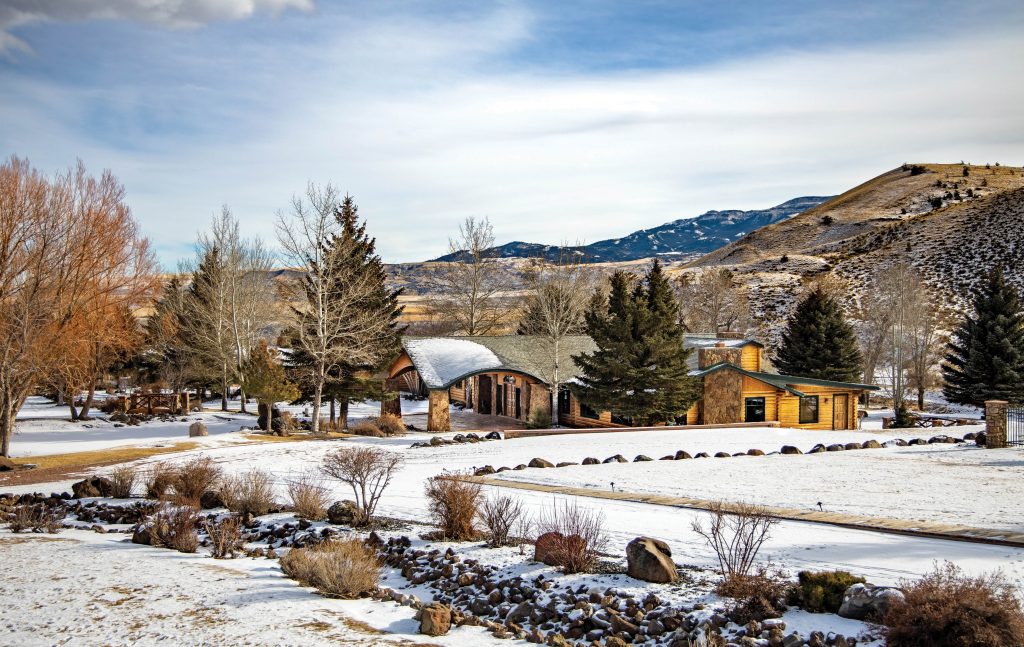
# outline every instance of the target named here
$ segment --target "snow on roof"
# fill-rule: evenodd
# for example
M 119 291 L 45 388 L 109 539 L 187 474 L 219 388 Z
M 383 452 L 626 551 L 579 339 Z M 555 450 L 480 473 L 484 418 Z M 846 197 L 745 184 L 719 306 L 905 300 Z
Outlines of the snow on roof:
M 502 367 L 502 362 L 495 353 L 483 345 L 469 340 L 436 337 L 434 338 L 406 339 L 403 343 L 421 378 L 429 388 L 442 388 L 468 374 L 479 371 Z

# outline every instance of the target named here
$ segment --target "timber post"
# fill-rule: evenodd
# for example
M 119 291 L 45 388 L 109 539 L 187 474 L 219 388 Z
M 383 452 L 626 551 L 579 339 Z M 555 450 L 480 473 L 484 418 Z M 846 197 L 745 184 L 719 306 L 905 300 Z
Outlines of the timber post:
M 450 421 L 448 389 L 438 389 L 436 390 L 429 390 L 427 431 L 442 432 L 450 431 L 451 427 Z
M 1007 401 L 995 400 L 985 402 L 986 439 L 985 446 L 989 448 L 1005 448 L 1007 445 L 1007 433 L 1008 413 L 1009 405 Z

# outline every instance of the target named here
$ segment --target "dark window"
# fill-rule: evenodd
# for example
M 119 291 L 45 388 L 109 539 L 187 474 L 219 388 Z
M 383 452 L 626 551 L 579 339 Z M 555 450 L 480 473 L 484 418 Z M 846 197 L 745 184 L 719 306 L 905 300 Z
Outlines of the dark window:
M 599 414 L 593 409 L 584 403 L 580 402 L 580 416 L 584 418 L 597 419 L 599 418 Z
M 628 426 L 632 426 L 633 424 L 632 418 L 619 415 L 613 413 L 610 420 L 614 423 Z
M 766 406 L 764 397 L 751 397 L 745 399 L 745 422 L 764 422 L 766 419 Z
M 800 398 L 800 403 L 799 424 L 811 424 L 819 422 L 819 396 L 805 396 Z
M 566 389 L 559 390 L 558 405 L 558 410 L 560 414 L 570 414 L 570 392 Z

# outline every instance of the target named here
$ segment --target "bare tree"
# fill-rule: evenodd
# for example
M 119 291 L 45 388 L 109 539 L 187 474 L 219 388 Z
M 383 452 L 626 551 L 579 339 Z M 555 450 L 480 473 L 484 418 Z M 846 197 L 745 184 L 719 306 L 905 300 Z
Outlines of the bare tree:
M 510 496 L 500 495 L 486 498 L 481 506 L 478 515 L 489 533 L 487 544 L 491 547 L 497 548 L 509 545 L 511 532 L 526 520 L 528 516 L 521 500 Z
M 774 517 L 763 507 L 744 503 L 731 505 L 727 508 L 723 503 L 717 502 L 709 507 L 709 519 L 707 525 L 698 518 L 692 522 L 692 530 L 704 539 L 716 554 L 721 575 L 726 578 L 739 577 L 746 577 L 750 575 L 758 552 L 770 536 L 772 528 L 778 523 L 778 519 Z
M 545 508 L 537 520 L 536 529 L 539 544 L 546 554 L 546 563 L 562 567 L 565 573 L 590 572 L 594 570 L 599 555 L 607 544 L 607 535 L 604 529 L 604 513 L 580 505 L 576 500 L 563 499 L 561 503 L 556 499 L 550 508 Z
M 96 178 L 89 176 L 82 163 L 51 179 L 32 169 L 28 162 L 14 157 L 0 165 L 0 454 L 8 456 L 15 415 L 32 389 L 87 347 L 92 327 L 108 325 L 104 313 L 111 313 L 145 304 L 152 298 L 156 265 L 147 241 L 139 236 L 136 224 L 124 200 L 124 188 L 109 171 Z
M 863 361 L 863 372 L 862 383 L 870 385 L 876 384 L 878 370 L 886 353 L 886 342 L 892 323 L 892 312 L 888 309 L 886 301 L 879 292 L 872 290 L 863 296 L 857 316 L 859 321 L 858 332 Z M 869 405 L 870 391 L 864 390 L 864 406 Z
M 387 349 L 380 342 L 393 333 L 391 316 L 382 316 L 380 308 L 371 307 L 377 297 L 380 278 L 369 272 L 352 273 L 346 260 L 362 256 L 362 241 L 341 235 L 341 225 L 336 217 L 341 205 L 338 190 L 332 185 L 319 186 L 309 183 L 304 196 L 294 196 L 290 215 L 279 214 L 277 226 L 279 239 L 289 264 L 300 272 L 299 278 L 284 285 L 286 299 L 293 304 L 294 334 L 293 346 L 303 359 L 301 364 L 292 367 L 313 393 L 312 432 L 319 433 L 321 408 L 325 385 L 330 377 L 345 366 L 376 366 Z
M 358 524 L 364 525 L 370 522 L 383 493 L 390 483 L 395 472 L 400 468 L 402 460 L 399 454 L 373 446 L 359 446 L 350 448 L 343 448 L 327 454 L 323 460 L 323 469 L 326 474 L 350 486 L 355 497 L 360 513 Z
M 696 333 L 713 333 L 736 330 L 744 331 L 750 326 L 750 308 L 746 294 L 737 283 L 728 269 L 707 269 L 694 273 L 683 274 L 678 280 L 677 291 L 684 326 L 688 331 Z
M 908 364 L 908 385 L 916 391 L 918 408 L 923 411 L 925 407 L 925 393 L 927 388 L 937 383 L 939 379 L 937 373 L 946 345 L 946 337 L 940 331 L 940 311 L 924 289 L 922 285 L 915 303 L 915 307 L 910 310 L 907 326 L 908 350 L 907 356 Z
M 451 322 L 457 333 L 473 336 L 489 334 L 500 328 L 507 318 L 513 306 L 509 293 L 511 286 L 511 271 L 503 266 L 493 249 L 495 240 L 492 226 L 487 218 L 480 219 L 470 216 L 459 227 L 458 237 L 449 239 L 449 261 L 438 263 L 430 277 L 431 298 L 429 306 L 434 313 Z
M 519 333 L 540 336 L 550 345 L 551 362 L 548 368 L 548 374 L 544 376 L 551 388 L 550 399 L 552 425 L 557 427 L 558 421 L 557 399 L 564 375 L 562 370 L 561 359 L 564 339 L 568 336 L 583 333 L 585 326 L 584 315 L 593 291 L 591 274 L 579 255 L 566 245 L 562 245 L 562 251 L 557 261 L 551 262 L 544 259 L 536 259 L 525 274 L 528 291 L 525 301 L 524 313 L 519 325 Z

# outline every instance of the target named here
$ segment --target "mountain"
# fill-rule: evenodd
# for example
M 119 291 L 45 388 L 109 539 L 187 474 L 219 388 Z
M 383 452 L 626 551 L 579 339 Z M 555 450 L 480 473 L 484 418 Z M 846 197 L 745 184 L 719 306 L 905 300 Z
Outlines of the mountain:
M 637 231 L 620 238 L 605 240 L 583 246 L 570 248 L 592 263 L 618 262 L 657 257 L 667 260 L 688 260 L 732 242 L 759 228 L 788 219 L 794 215 L 815 207 L 830 199 L 826 197 L 807 196 L 794 199 L 768 209 L 745 211 L 738 210 L 710 211 L 694 218 L 676 220 L 654 228 Z M 500 258 L 537 258 L 542 256 L 554 260 L 563 251 L 557 246 L 546 245 L 516 241 L 493 248 L 493 252 Z M 463 258 L 462 252 L 446 255 L 433 260 L 439 262 L 457 261 Z
M 893 169 L 794 217 L 759 229 L 681 268 L 682 273 L 708 268 L 727 268 L 746 289 L 752 308 L 764 328 L 776 327 L 786 315 L 801 284 L 814 277 L 827 273 L 845 280 L 849 287 L 844 293 L 850 313 L 855 313 L 861 297 L 877 283 L 880 270 L 899 260 L 910 264 L 920 273 L 934 301 L 952 314 L 965 307 L 970 289 L 998 262 L 1003 265 L 1011 282 L 1024 290 L 1024 169 L 997 165 L 913 164 Z

